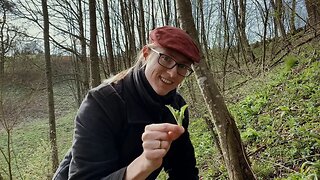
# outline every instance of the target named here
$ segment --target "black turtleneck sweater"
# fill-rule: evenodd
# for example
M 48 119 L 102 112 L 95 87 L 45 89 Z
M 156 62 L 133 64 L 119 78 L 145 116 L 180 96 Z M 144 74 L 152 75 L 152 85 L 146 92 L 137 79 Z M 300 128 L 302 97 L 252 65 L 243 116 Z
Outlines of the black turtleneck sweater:
M 73 179 L 77 180 L 84 179 L 92 180 L 96 179 L 113 180 L 122 180 L 126 169 L 129 164 L 143 152 L 141 136 L 146 125 L 154 123 L 177 123 L 165 105 L 169 104 L 178 110 L 182 106 L 186 103 L 181 96 L 174 90 L 163 96 L 157 94 L 146 79 L 143 68 L 139 69 L 135 69 L 131 72 L 122 80 L 115 84 L 109 85 L 104 83 L 98 87 L 91 90 L 82 103 L 76 116 L 74 138 L 71 149 L 61 163 L 54 176 L 54 180 Z M 198 171 L 194 154 L 194 150 L 189 137 L 188 128 L 189 119 L 187 110 L 184 118 L 183 125 L 186 130 L 184 134 L 172 143 L 170 149 L 164 159 L 162 166 L 151 174 L 147 179 L 156 179 L 162 168 L 168 173 L 169 179 L 180 180 L 191 180 L 198 179 Z

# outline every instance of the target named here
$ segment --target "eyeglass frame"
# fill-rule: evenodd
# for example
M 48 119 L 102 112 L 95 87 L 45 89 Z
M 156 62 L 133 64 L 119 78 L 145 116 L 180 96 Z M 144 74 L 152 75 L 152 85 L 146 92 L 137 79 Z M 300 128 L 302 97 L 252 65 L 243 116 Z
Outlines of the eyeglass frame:
M 181 63 L 177 63 L 177 62 L 174 58 L 170 56 L 165 54 L 158 51 L 153 48 L 150 48 L 151 50 L 155 52 L 159 55 L 158 60 L 158 64 L 159 64 L 163 67 L 167 68 L 168 69 L 172 69 L 176 66 L 178 67 L 177 72 L 177 74 L 184 77 L 188 77 L 194 72 L 191 67 L 185 64 Z M 170 67 L 170 68 L 160 63 L 160 58 L 163 56 L 170 58 L 174 63 L 172 67 Z M 183 75 L 179 73 L 179 65 L 184 65 L 182 66 L 186 67 L 187 70 L 186 75 Z

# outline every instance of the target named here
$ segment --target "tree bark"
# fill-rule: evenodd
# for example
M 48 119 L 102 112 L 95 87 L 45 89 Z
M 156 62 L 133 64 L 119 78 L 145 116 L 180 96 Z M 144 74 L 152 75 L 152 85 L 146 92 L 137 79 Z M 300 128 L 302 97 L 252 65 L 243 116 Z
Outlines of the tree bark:
M 241 49 L 242 49 L 244 58 L 245 61 L 254 62 L 256 58 L 255 57 L 252 50 L 247 37 L 245 29 L 246 29 L 246 2 L 243 1 L 245 0 L 233 0 L 233 10 L 234 12 L 237 29 L 237 32 Z
M 140 48 L 141 48 L 146 44 L 146 40 L 145 36 L 146 38 L 145 34 L 146 36 L 145 28 L 146 30 L 145 25 L 144 10 L 143 0 L 140 0 L 138 1 L 139 5 L 139 13 L 140 19 L 139 17 L 140 23 L 139 21 L 140 37 Z
M 281 35 L 281 37 L 286 38 L 286 34 L 284 25 L 283 20 L 283 13 L 284 15 L 283 9 L 283 5 L 282 0 L 275 0 L 275 3 L 274 0 L 270 0 L 270 2 L 274 10 L 275 22 L 277 26 L 275 27 L 277 27 L 276 31 L 279 31 Z
M 244 148 L 241 141 L 240 134 L 237 128 L 234 120 L 227 108 L 223 98 L 219 91 L 211 73 L 206 65 L 205 61 L 201 61 L 198 66 L 194 68 L 198 83 L 207 106 L 211 116 L 214 120 L 215 127 L 216 127 L 220 142 L 223 155 L 228 173 L 231 180 L 248 180 L 255 179 L 253 172 L 250 167 Z M 193 19 L 191 5 L 190 1 L 182 0 L 177 0 L 177 5 L 179 14 L 179 18 L 182 28 L 188 31 L 191 36 L 195 39 L 199 46 L 199 41 L 197 33 Z M 201 50 L 201 55 L 203 58 L 203 54 Z
M 78 11 L 79 17 L 78 21 L 79 27 L 79 32 L 81 48 L 81 53 L 80 58 L 81 64 L 80 73 L 81 79 L 83 86 L 81 89 L 81 94 L 83 98 L 89 89 L 89 69 L 87 57 L 87 52 L 86 47 L 87 49 L 87 44 L 85 36 L 84 24 L 83 26 L 84 21 L 82 7 L 82 0 L 78 0 Z
M 56 130 L 55 113 L 53 89 L 52 77 L 52 73 L 50 55 L 49 33 L 49 21 L 47 5 L 47 0 L 42 0 L 42 6 L 44 23 L 43 27 L 44 27 L 43 31 L 44 35 L 44 42 L 45 56 L 46 68 L 47 88 L 48 99 L 49 117 L 49 135 L 51 147 L 52 168 L 52 172 L 55 172 L 59 164 L 58 155 L 58 150 L 56 140 Z
M 4 75 L 4 69 L 5 65 L 4 67 L 5 59 L 5 42 L 4 37 L 5 37 L 4 33 L 4 29 L 6 22 L 6 11 L 5 7 L 1 7 L 3 11 L 2 17 L 2 21 L 0 23 L 0 44 L 1 42 L 0 47 L 0 77 L 3 77 Z
M 312 26 L 314 27 L 320 24 L 320 1 L 318 0 L 305 0 L 305 3 L 308 14 L 308 26 Z
M 296 31 L 295 23 L 296 11 L 296 0 L 292 0 L 291 14 L 290 17 L 290 30 L 293 35 Z
M 111 33 L 110 22 L 108 21 L 110 21 L 108 4 L 107 0 L 103 0 L 104 11 L 105 29 L 105 33 L 107 48 L 109 64 L 109 70 L 112 75 L 116 73 L 116 70 L 114 61 L 113 49 Z
M 127 10 L 128 12 L 128 6 L 125 1 L 121 0 L 119 0 L 121 12 L 122 19 L 123 29 L 127 30 L 126 31 L 123 38 L 121 39 L 125 39 L 122 41 L 126 41 L 124 43 L 125 48 L 124 52 L 125 58 L 124 56 L 125 61 L 123 61 L 125 69 L 129 67 L 130 65 L 130 58 L 131 50 L 130 46 L 131 42 L 129 41 L 131 41 L 130 36 L 131 38 L 131 32 L 129 20 L 129 16 Z
M 91 76 L 91 87 L 95 87 L 99 85 L 101 82 L 100 71 L 99 64 L 99 60 L 97 48 L 97 33 L 96 14 L 96 1 L 94 0 L 89 0 L 89 7 L 90 27 L 90 57 L 91 63 L 90 61 L 91 66 L 90 70 Z
M 129 42 L 130 48 L 129 46 L 130 51 L 128 61 L 128 65 L 131 66 L 132 66 L 134 57 L 135 57 L 136 53 L 135 30 L 135 23 L 133 15 L 133 10 L 135 6 L 134 3 L 134 1 L 129 1 L 128 6 L 128 11 L 127 16 L 128 14 L 128 24 L 129 26 L 128 31 L 130 31 L 128 38 L 129 38 Z

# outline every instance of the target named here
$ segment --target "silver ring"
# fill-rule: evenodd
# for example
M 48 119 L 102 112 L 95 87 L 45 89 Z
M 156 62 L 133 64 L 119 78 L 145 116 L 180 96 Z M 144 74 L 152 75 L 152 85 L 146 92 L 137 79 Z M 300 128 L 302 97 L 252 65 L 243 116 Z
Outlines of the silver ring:
M 159 140 L 160 145 L 159 143 L 159 149 L 162 149 L 161 145 L 162 147 L 162 142 L 163 141 Z

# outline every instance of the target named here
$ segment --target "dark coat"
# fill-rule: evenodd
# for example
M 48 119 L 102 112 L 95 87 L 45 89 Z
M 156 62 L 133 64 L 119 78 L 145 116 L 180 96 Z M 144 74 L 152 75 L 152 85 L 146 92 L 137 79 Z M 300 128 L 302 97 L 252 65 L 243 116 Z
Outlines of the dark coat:
M 129 164 L 143 152 L 141 136 L 146 125 L 154 123 L 176 123 L 170 112 L 164 105 L 169 104 L 176 108 L 183 106 L 185 102 L 181 96 L 175 91 L 170 92 L 166 97 L 160 97 L 154 92 L 141 71 L 134 71 L 129 74 L 122 80 L 115 84 L 110 85 L 103 84 L 96 88 L 90 90 L 80 107 L 75 120 L 75 125 L 74 138 L 71 150 L 67 154 L 57 170 L 53 179 L 58 180 L 72 179 L 77 180 L 85 179 L 90 180 L 100 179 L 109 180 L 119 180 L 123 178 L 126 168 Z M 147 179 L 156 179 L 162 168 L 168 173 L 169 179 L 184 180 L 189 180 L 198 179 L 198 171 L 194 154 L 194 150 L 190 140 L 187 128 L 189 123 L 188 113 L 186 110 L 185 118 L 183 124 L 186 130 L 184 134 L 173 142 L 167 154 L 164 158 L 162 166 L 151 174 Z

